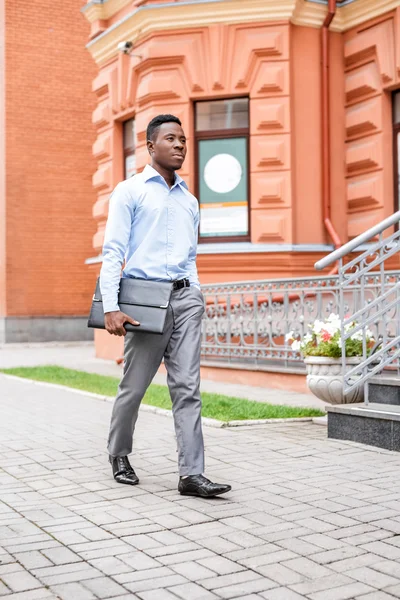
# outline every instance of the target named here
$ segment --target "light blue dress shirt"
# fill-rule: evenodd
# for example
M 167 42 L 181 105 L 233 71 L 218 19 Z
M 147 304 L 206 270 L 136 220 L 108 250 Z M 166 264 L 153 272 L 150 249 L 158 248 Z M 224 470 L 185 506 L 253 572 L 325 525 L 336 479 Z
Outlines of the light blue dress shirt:
M 118 184 L 111 195 L 103 248 L 103 262 L 100 275 L 100 285 L 103 301 L 104 312 L 119 310 L 118 301 L 119 284 L 122 264 L 125 258 L 125 265 L 121 276 L 160 281 L 170 281 L 189 278 L 191 284 L 199 286 L 196 264 L 197 243 L 199 220 L 199 209 L 197 200 L 188 190 L 187 185 L 178 174 L 171 190 L 161 175 L 148 164 L 142 172 Z

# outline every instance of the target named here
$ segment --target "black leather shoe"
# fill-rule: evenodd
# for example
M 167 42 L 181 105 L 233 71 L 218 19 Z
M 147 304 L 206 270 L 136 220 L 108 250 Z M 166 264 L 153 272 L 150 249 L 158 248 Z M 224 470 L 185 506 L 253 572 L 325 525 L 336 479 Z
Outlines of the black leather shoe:
M 212 482 L 202 475 L 193 475 L 185 478 L 181 477 L 179 481 L 178 490 L 182 495 L 186 495 L 204 497 L 208 498 L 223 494 L 230 491 L 232 489 L 230 485 L 218 484 Z
M 111 457 L 110 455 L 109 460 L 112 466 L 113 474 L 115 480 L 119 483 L 130 485 L 136 485 L 139 483 L 139 479 L 131 465 L 127 456 L 119 457 Z

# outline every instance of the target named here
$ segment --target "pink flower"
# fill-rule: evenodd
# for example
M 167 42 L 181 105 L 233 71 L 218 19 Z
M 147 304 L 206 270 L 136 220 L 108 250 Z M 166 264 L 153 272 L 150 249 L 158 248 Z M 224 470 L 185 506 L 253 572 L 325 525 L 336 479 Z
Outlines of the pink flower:
M 326 342 L 330 341 L 332 337 L 330 333 L 327 331 L 326 330 L 322 330 L 321 333 L 321 339 L 325 342 Z

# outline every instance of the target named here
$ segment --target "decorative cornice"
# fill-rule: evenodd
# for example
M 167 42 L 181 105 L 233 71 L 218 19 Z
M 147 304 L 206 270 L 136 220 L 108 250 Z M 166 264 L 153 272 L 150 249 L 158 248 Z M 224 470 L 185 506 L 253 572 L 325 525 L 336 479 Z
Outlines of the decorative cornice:
M 318 28 L 321 27 L 326 16 L 327 10 L 327 6 L 320 3 L 311 2 L 307 0 L 298 0 L 295 4 L 293 12 L 290 19 L 294 25 L 305 26 Z
M 120 41 L 130 40 L 136 46 L 141 39 L 150 34 L 169 30 L 202 27 L 220 23 L 229 24 L 238 24 L 287 21 L 299 26 L 321 27 L 325 18 L 327 9 L 326 4 L 308 0 L 246 0 L 185 0 L 181 2 L 171 2 L 139 6 L 114 24 L 87 44 L 87 48 L 98 65 L 102 65 L 117 55 L 117 46 Z M 400 2 L 395 0 L 355 0 L 339 6 L 331 27 L 332 31 L 343 32 L 370 19 L 378 17 L 398 7 Z M 94 0 L 82 9 L 89 21 L 105 20 L 129 4 L 130 0 L 107 0 L 100 4 Z
M 290 21 L 297 0 L 282 0 L 278 3 L 274 0 L 223 0 L 201 0 L 197 2 L 184 2 L 148 5 L 140 7 L 126 15 L 103 33 L 99 35 L 87 44 L 88 49 L 97 64 L 101 65 L 118 55 L 117 46 L 120 41 L 130 40 L 135 45 L 144 37 L 154 32 L 164 32 L 168 30 L 201 27 L 219 23 L 228 24 L 241 24 L 271 21 Z
M 132 0 L 89 0 L 86 5 L 82 7 L 81 11 L 91 23 L 98 19 L 103 20 L 108 19 L 118 13 L 118 11 L 132 3 Z M 315 10 L 315 5 L 313 8 L 312 5 L 319 4 L 322 10 L 326 10 L 328 0 L 305 0 L 311 6 L 310 11 Z M 338 8 L 357 1 L 358 0 L 337 0 L 337 4 Z M 184 3 L 193 4 L 201 2 L 201 0 L 181 0 L 180 4 Z M 135 6 L 138 7 L 145 3 L 145 0 L 136 0 Z M 173 4 L 173 0 L 170 0 L 169 4 Z M 220 2 L 223 0 L 213 0 L 216 2 Z
M 339 32 L 344 32 L 371 19 L 379 17 L 400 6 L 400 0 L 358 0 L 350 4 L 345 5 L 338 10 L 337 15 L 331 26 L 331 30 Z
M 82 7 L 81 11 L 90 23 L 92 23 L 97 20 L 105 20 L 110 18 L 124 8 L 130 4 L 133 0 L 92 0 Z

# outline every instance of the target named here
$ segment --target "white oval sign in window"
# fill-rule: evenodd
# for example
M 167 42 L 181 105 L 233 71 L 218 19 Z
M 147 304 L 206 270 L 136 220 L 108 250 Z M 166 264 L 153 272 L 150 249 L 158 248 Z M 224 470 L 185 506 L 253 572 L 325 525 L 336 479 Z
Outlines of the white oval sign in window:
M 221 194 L 233 191 L 240 183 L 242 176 L 242 168 L 240 162 L 234 156 L 224 153 L 213 156 L 206 164 L 204 170 L 204 179 L 206 184 L 213 192 Z

